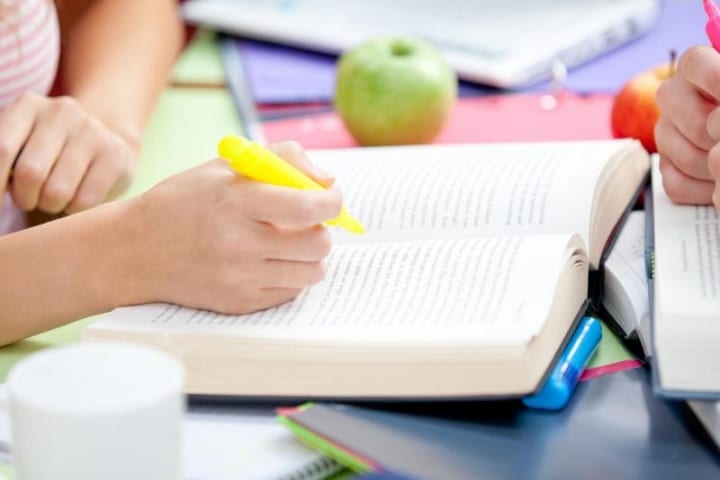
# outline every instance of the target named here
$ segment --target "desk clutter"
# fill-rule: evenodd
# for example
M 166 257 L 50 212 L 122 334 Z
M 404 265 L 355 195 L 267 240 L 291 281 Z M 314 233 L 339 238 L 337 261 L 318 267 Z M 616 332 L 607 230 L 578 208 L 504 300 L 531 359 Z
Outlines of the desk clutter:
M 667 60 L 667 51 L 705 42 L 701 2 L 665 1 L 649 33 L 569 72 L 560 92 L 544 81 L 508 92 L 463 81 L 446 126 L 432 145 L 361 150 L 332 106 L 336 56 L 266 42 L 200 32 L 186 53 L 150 127 L 145 156 L 130 194 L 137 194 L 182 165 L 157 166 L 161 156 L 211 156 L 220 134 L 235 133 L 259 141 L 299 140 L 314 161 L 336 174 L 349 208 L 370 231 L 355 243 L 341 232 L 332 232 L 336 244 L 325 284 L 284 307 L 234 318 L 167 304 L 131 306 L 78 324 L 71 337 L 93 346 L 109 340 L 131 340 L 171 352 L 183 362 L 188 404 L 178 419 L 180 442 L 179 470 L 181 480 L 373 478 L 458 480 L 480 478 L 598 478 L 633 479 L 717 478 L 720 474 L 720 365 L 717 297 L 698 298 L 692 288 L 720 291 L 720 254 L 708 240 L 720 227 L 720 220 L 711 208 L 669 206 L 656 167 L 635 141 L 614 139 L 609 117 L 616 92 L 630 76 Z M 13 474 L 14 450 L 10 417 L 3 407 L 6 387 L 0 383 L 0 480 Z M 571 389 L 554 408 L 528 408 L 522 401 L 551 383 L 559 377 Z M 592 316 L 603 320 L 603 329 L 576 363 L 566 360 L 577 344 L 574 334 Z M 483 309 L 496 324 L 482 335 L 456 324 L 449 334 L 442 321 L 472 320 L 474 311 Z M 351 312 L 339 301 L 351 284 L 364 295 Z M 713 259 L 703 277 L 676 259 L 697 267 L 700 258 Z M 363 331 L 351 323 L 369 319 L 388 322 Z M 696 333 L 672 325 L 680 317 L 699 326 Z M 482 293 L 476 273 L 482 271 L 494 290 Z M 435 283 L 417 285 L 410 280 L 430 273 Z M 485 235 L 487 229 L 513 235 L 511 239 Z M 396 340 L 412 334 L 416 349 Z M 363 338 L 383 348 L 357 348 Z M 312 324 L 322 305 L 325 323 Z M 682 248 L 659 238 L 682 238 Z M 502 376 L 492 354 L 502 353 Z M 506 329 L 496 323 L 526 322 Z M 442 165 L 444 175 L 427 175 Z M 422 228 L 401 230 L 414 222 Z
M 274 408 L 268 406 L 233 404 L 206 404 L 189 406 L 182 423 L 182 446 L 180 480 L 234 480 L 240 478 L 251 480 L 278 479 L 314 479 L 325 478 L 344 470 L 340 464 L 295 440 L 290 432 L 276 421 Z M 12 453 L 13 445 L 11 432 L 10 417 L 6 411 L 0 408 L 0 463 L 12 464 Z M 5 385 L 0 383 L 0 399 L 7 394 Z M 117 458 L 123 458 L 123 451 L 117 451 Z
M 368 405 L 315 404 L 283 412 L 284 423 L 306 442 L 360 471 L 388 471 L 412 478 L 441 478 L 451 480 L 468 480 L 480 478 L 520 478 L 527 479 L 586 478 L 589 471 L 594 477 L 624 480 L 639 479 L 716 478 L 720 463 L 713 445 L 701 429 L 688 429 L 696 421 L 682 404 L 665 402 L 653 394 L 644 369 L 635 369 L 606 376 L 581 384 L 569 406 L 561 412 L 549 414 L 510 403 L 397 405 L 379 407 Z

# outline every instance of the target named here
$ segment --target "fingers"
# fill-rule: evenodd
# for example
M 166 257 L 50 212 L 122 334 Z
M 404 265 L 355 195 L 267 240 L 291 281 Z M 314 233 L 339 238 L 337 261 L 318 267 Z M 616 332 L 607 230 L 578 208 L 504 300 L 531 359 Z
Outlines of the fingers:
M 689 49 L 682 55 L 678 63 L 676 75 L 673 77 L 681 77 L 685 78 L 698 89 L 702 91 L 705 95 L 712 97 L 716 102 L 720 102 L 720 55 L 712 48 L 708 46 L 697 46 Z
M 70 214 L 85 210 L 101 203 L 106 199 L 118 179 L 122 174 L 120 173 L 117 165 L 111 162 L 102 162 L 96 157 L 90 165 L 83 179 L 72 200 L 69 204 L 66 209 Z
M 339 215 L 342 205 L 342 198 L 340 192 L 335 189 L 316 191 L 300 190 L 274 186 L 248 181 L 243 186 L 242 207 L 246 215 L 254 220 L 292 228 L 304 228 L 322 223 Z
M 33 129 L 36 114 L 32 97 L 27 95 L 22 97 L 17 101 L 7 106 L 4 110 L 0 110 L 0 191 L 5 191 L 9 175 L 12 168 L 25 143 Z
M 326 187 L 331 187 L 335 180 L 332 175 L 324 171 L 312 163 L 307 156 L 304 150 L 299 143 L 291 141 L 287 141 L 269 145 L 267 147 L 287 161 L 291 163 L 317 182 Z
M 707 151 L 711 148 L 714 142 L 707 130 L 706 123 L 708 116 L 714 107 L 714 103 L 704 97 L 686 80 L 679 75 L 675 75 L 662 83 L 657 92 L 657 101 L 663 118 L 670 121 L 684 136 L 698 148 Z
M 666 160 L 671 162 L 676 168 L 682 172 L 685 176 L 700 180 L 713 180 L 708 167 L 708 156 L 707 151 L 699 149 L 692 143 L 665 117 L 661 117 L 656 124 L 655 129 L 655 133 L 656 145 Z
M 329 255 L 331 248 L 331 238 L 329 232 L 322 226 L 316 225 L 308 229 L 298 230 L 287 230 L 279 229 L 270 224 L 261 224 L 261 232 L 264 258 L 269 259 L 302 262 L 316 262 L 320 261 Z
M 676 74 L 662 83 L 657 92 L 657 100 L 662 114 L 655 127 L 655 138 L 660 156 L 660 167 L 663 177 L 663 184 L 668 195 L 674 202 L 684 204 L 708 204 L 713 202 L 714 185 L 720 170 L 713 162 L 714 157 L 709 154 L 720 137 L 720 111 L 715 107 L 720 101 L 720 54 L 708 47 L 693 47 L 685 52 L 679 61 Z
M 696 179 L 686 175 L 681 171 L 665 156 L 661 154 L 660 159 L 660 170 L 662 174 L 663 185 L 668 195 L 675 203 L 684 204 L 700 204 L 704 205 L 712 203 L 712 198 L 715 182 Z
M 304 288 L 318 283 L 323 280 L 326 271 L 324 262 L 295 262 L 279 260 L 265 260 L 258 279 L 259 283 L 265 288 Z
M 302 289 L 296 288 L 267 288 L 258 290 L 256 296 L 250 305 L 246 305 L 248 311 L 255 311 L 268 308 L 288 302 L 298 296 L 302 291 Z
M 25 210 L 32 210 L 38 206 L 41 190 L 53 167 L 63 149 L 68 138 L 80 125 L 82 118 L 78 113 L 79 109 L 76 101 L 63 96 L 46 103 L 37 115 L 33 129 L 25 144 L 16 164 L 12 189 L 13 197 L 19 207 Z
M 11 191 L 15 203 L 23 210 L 41 209 L 49 213 L 58 213 L 65 210 L 71 213 L 99 204 L 117 189 L 127 187 L 135 153 L 126 140 L 99 120 L 87 114 L 76 100 L 68 97 L 49 98 L 36 95 L 25 95 L 0 113 L 0 192 L 6 187 L 10 169 L 15 161 Z
M 77 138 L 71 138 L 68 142 L 59 157 L 45 184 L 42 188 L 38 205 L 41 209 L 49 213 L 59 213 L 67 209 L 80 185 L 92 159 L 92 151 L 91 146 Z
M 272 307 L 288 302 L 298 296 L 302 291 L 302 289 L 286 288 L 261 288 L 252 290 L 244 295 L 232 294 L 225 298 L 212 299 L 206 303 L 202 303 L 197 307 L 228 314 L 244 314 L 266 309 Z
M 706 123 L 706 129 L 708 133 L 715 143 L 720 142 L 720 107 L 717 107 L 712 110 L 708 116 Z

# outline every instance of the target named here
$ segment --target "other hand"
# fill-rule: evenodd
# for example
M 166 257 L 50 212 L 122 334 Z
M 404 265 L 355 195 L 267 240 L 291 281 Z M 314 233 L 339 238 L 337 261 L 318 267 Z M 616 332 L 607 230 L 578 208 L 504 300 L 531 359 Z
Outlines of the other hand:
M 698 46 L 689 49 L 680 57 L 675 74 L 661 84 L 656 95 L 661 113 L 655 128 L 655 137 L 660 157 L 660 168 L 662 172 L 665 190 L 673 201 L 683 204 L 712 204 L 717 176 L 710 173 L 709 154 L 720 138 L 720 124 L 714 125 L 720 119 L 715 111 L 720 101 L 720 54 L 710 47 Z
M 123 191 L 129 184 L 138 154 L 138 143 L 129 140 L 86 112 L 78 102 L 70 97 L 51 98 L 34 94 L 24 94 L 0 112 L 0 191 L 9 189 L 16 205 L 26 211 L 37 209 L 53 214 L 64 212 L 73 213 L 95 206 Z

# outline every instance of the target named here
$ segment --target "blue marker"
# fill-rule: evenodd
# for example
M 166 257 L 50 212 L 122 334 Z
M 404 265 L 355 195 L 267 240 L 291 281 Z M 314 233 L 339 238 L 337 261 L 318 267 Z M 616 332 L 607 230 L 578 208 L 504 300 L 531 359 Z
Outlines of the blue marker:
M 561 357 L 540 391 L 532 395 L 524 397 L 522 401 L 527 407 L 549 410 L 559 410 L 566 406 L 582 373 L 598 346 L 602 337 L 602 329 L 599 321 L 589 316 L 582 319 Z

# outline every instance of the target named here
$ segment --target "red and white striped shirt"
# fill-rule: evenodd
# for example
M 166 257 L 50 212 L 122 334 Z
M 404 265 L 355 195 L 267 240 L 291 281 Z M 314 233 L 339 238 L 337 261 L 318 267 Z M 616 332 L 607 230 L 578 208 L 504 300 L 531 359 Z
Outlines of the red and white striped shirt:
M 45 95 L 51 87 L 56 75 L 59 57 L 59 30 L 56 12 L 52 0 L 0 0 L 0 5 L 5 6 L 0 22 L 0 109 L 27 91 Z
M 57 71 L 60 52 L 60 42 L 58 20 L 53 0 L 0 0 L 0 110 L 24 93 L 32 92 L 44 95 L 48 93 L 54 81 Z M 4 196 L 0 214 L 0 234 L 15 231 L 25 227 L 25 218 L 12 203 L 10 196 L 7 192 L 0 191 L 0 196 Z

